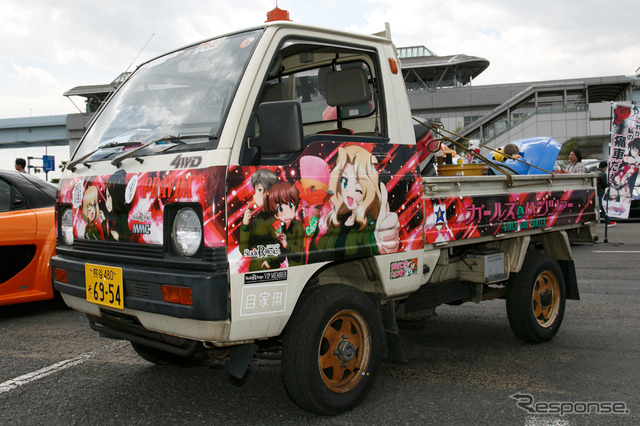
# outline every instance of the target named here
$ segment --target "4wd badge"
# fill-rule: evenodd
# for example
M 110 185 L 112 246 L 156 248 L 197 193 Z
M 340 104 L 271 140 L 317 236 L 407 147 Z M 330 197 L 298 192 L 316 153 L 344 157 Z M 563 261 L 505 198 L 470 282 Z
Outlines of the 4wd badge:
M 177 155 L 170 164 L 174 169 L 183 168 L 194 168 L 199 166 L 202 162 L 202 157 L 200 156 L 184 157 L 180 155 Z

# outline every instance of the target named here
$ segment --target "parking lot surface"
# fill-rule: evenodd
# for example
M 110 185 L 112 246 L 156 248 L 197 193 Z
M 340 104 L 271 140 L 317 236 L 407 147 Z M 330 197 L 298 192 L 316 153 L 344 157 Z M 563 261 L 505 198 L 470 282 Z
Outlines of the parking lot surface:
M 255 359 L 243 383 L 228 380 L 226 361 L 212 361 L 195 368 L 156 367 L 138 357 L 127 342 L 101 338 L 90 329 L 85 316 L 49 301 L 0 308 L 0 424 L 335 424 L 516 424 L 527 425 L 640 424 L 640 402 L 637 396 L 640 373 L 640 341 L 637 337 L 640 320 L 640 282 L 640 223 L 627 222 L 608 229 L 606 244 L 603 225 L 598 225 L 599 243 L 573 246 L 582 300 L 568 302 L 562 328 L 552 342 L 537 345 L 522 343 L 510 330 L 503 300 L 438 308 L 438 315 L 426 321 L 423 328 L 401 331 L 411 359 L 405 363 L 383 362 L 377 382 L 366 400 L 353 410 L 337 417 L 322 417 L 305 412 L 291 402 L 280 379 L 280 365 L 278 359 Z

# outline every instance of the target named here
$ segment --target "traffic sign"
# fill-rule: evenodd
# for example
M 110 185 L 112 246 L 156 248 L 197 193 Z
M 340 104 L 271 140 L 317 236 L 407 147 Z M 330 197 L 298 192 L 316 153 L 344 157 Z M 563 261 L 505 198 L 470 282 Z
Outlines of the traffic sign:
M 49 155 L 43 155 L 42 159 L 43 163 L 43 171 L 45 172 L 54 171 L 55 169 L 55 156 Z

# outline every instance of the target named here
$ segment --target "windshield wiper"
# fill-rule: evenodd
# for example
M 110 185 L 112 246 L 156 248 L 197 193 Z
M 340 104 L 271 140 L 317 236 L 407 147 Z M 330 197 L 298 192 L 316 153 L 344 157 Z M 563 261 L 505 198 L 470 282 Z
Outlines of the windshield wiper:
M 132 141 L 126 142 L 112 142 L 98 147 L 94 150 L 85 155 L 78 159 L 71 162 L 66 165 L 66 168 L 74 172 L 77 165 L 84 162 L 88 158 L 95 154 L 97 152 L 101 150 L 110 148 L 126 146 L 140 145 L 142 142 Z M 83 164 L 90 169 L 90 166 L 87 162 Z
M 111 164 L 119 168 L 123 160 L 132 157 L 140 151 L 146 148 L 151 145 L 155 144 L 159 144 L 165 142 L 172 142 L 176 144 L 187 144 L 182 140 L 184 139 L 207 138 L 211 139 L 214 137 L 208 134 L 203 135 L 187 135 L 183 136 L 179 135 L 168 135 L 161 138 L 156 139 L 139 146 L 132 150 L 126 151 L 115 157 L 111 162 Z M 144 160 L 137 158 L 136 158 L 141 164 Z
M 188 138 L 194 139 L 203 138 L 201 139 L 207 138 L 207 143 L 219 139 L 214 135 L 190 135 L 186 137 L 183 138 L 186 139 L 190 139 Z M 165 153 L 179 146 L 181 146 L 184 144 L 178 144 L 174 145 L 171 145 L 161 151 L 163 153 Z M 137 157 L 136 160 L 140 161 Z M 201 143 L 198 143 L 199 147 Z

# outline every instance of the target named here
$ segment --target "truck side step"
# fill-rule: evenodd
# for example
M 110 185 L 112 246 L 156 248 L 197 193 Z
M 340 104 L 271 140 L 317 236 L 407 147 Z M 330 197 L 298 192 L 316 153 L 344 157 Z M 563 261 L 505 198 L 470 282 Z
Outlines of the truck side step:
M 435 307 L 442 304 L 460 301 L 466 301 L 472 299 L 472 287 L 468 282 L 451 281 L 434 284 L 430 284 L 424 285 L 417 291 L 404 301 L 404 312 L 408 313 L 420 311 L 428 308 Z

